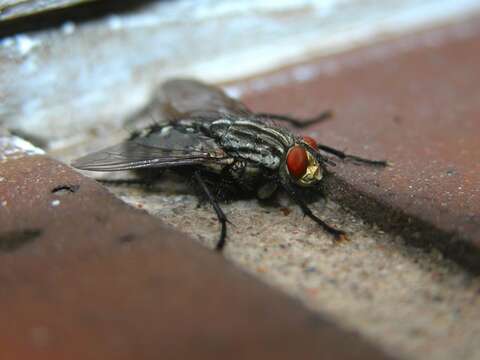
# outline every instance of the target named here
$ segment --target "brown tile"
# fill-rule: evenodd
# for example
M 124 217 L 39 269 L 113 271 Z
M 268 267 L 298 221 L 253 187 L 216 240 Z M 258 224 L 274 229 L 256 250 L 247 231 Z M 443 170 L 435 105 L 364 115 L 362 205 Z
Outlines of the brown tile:
M 223 257 L 197 244 L 141 211 L 126 205 L 93 180 L 85 178 L 68 167 L 41 156 L 29 156 L 4 162 L 0 165 L 2 180 L 0 184 L 0 317 L 1 359 L 8 359 L 204 359 L 222 358 L 237 359 L 384 359 L 388 358 L 354 334 L 343 331 L 276 291 L 258 282 L 226 262 Z
M 395 164 L 384 171 L 348 164 L 341 164 L 334 169 L 335 176 L 327 185 L 331 196 L 385 228 L 402 232 L 411 241 L 422 246 L 435 246 L 473 270 L 480 271 L 480 70 L 480 22 L 475 18 L 463 23 L 410 36 L 294 67 L 248 81 L 240 86 L 259 89 L 269 83 L 281 83 L 265 91 L 256 91 L 244 98 L 254 110 L 309 116 L 331 107 L 335 112 L 335 119 L 305 131 L 328 145 L 370 158 L 385 158 Z M 313 78 L 300 82 L 293 79 L 313 74 Z

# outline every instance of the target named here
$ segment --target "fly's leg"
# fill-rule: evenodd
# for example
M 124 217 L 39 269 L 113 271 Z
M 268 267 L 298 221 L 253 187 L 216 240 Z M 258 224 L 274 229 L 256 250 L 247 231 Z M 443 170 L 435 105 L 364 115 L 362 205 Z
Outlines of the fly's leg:
M 373 160 L 360 157 L 353 155 L 347 154 L 344 152 L 328 146 L 321 144 L 317 144 L 319 149 L 331 154 L 332 154 L 343 160 L 352 160 L 359 163 L 376 166 L 380 166 L 384 167 L 388 165 L 388 162 L 384 160 Z
M 221 225 L 221 232 L 220 237 L 215 247 L 215 250 L 221 252 L 225 244 L 226 234 L 226 223 L 229 222 L 227 218 L 217 201 L 211 193 L 202 177 L 199 172 L 195 172 L 194 177 L 201 189 L 206 196 L 213 207 L 216 213 L 218 220 Z
M 328 224 L 312 213 L 311 209 L 308 206 L 298 195 L 293 188 L 288 185 L 281 183 L 282 186 L 292 200 L 294 200 L 301 209 L 304 215 L 311 219 L 319 225 L 326 231 L 334 237 L 338 241 L 342 240 L 347 239 L 346 234 L 344 231 L 336 229 Z
M 283 115 L 274 114 L 266 113 L 256 113 L 257 116 L 275 120 L 285 121 L 286 122 L 297 128 L 304 128 L 331 118 L 333 115 L 332 111 L 328 110 L 321 113 L 314 117 L 300 120 L 289 116 Z

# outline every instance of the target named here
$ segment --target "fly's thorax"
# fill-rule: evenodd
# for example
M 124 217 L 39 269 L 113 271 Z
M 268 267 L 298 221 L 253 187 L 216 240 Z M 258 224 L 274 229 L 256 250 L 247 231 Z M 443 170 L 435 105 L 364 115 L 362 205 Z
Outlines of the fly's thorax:
M 246 160 L 264 168 L 273 170 L 279 168 L 285 155 L 287 149 L 294 142 L 294 136 L 284 129 L 278 129 L 267 124 L 246 118 L 239 118 L 233 119 L 220 119 L 211 123 L 210 128 L 211 135 L 224 150 L 232 156 Z

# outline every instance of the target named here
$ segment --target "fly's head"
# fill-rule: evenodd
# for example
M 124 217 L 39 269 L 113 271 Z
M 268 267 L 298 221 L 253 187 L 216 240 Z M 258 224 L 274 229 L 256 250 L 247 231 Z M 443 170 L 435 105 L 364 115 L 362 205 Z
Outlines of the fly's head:
M 306 187 L 314 186 L 316 184 L 323 178 L 324 172 L 324 160 L 318 152 L 317 142 L 312 137 L 305 136 L 296 140 L 294 145 L 287 150 L 284 160 L 283 178 L 287 178 L 292 182 L 299 186 Z

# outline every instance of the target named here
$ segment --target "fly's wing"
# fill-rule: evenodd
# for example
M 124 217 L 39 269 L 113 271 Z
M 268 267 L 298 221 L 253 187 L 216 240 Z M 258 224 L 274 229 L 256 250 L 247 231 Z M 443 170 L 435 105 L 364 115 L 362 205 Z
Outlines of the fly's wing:
M 224 91 L 219 88 L 197 81 L 189 79 L 172 79 L 164 83 L 155 91 L 152 102 L 139 112 L 128 119 L 125 124 L 128 128 L 137 129 L 141 128 L 154 121 L 158 123 L 164 123 L 174 121 L 180 118 L 195 116 L 202 117 L 206 122 L 209 119 L 218 119 L 218 113 L 238 113 L 245 114 L 250 112 L 242 103 L 226 95 Z
M 142 137 L 137 137 L 80 158 L 72 162 L 72 166 L 82 170 L 99 171 L 115 171 L 154 167 L 158 168 L 213 163 L 222 163 L 230 159 L 213 140 L 198 132 L 188 132 L 183 129 L 176 129 L 171 126 L 165 126 L 152 133 Z
M 168 112 L 175 117 L 179 115 L 201 112 L 211 112 L 244 113 L 249 110 L 240 102 L 227 96 L 224 91 L 217 87 L 205 84 L 201 82 L 189 79 L 174 79 L 166 82 L 160 87 L 158 94 L 158 98 Z

